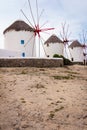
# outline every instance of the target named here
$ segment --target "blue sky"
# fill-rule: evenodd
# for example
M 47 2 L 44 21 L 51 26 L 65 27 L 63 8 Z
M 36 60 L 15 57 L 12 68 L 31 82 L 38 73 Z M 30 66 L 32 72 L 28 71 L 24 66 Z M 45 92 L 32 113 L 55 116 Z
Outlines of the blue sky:
M 59 32 L 60 34 L 61 28 L 61 23 L 66 21 L 67 24 L 69 24 L 69 30 L 71 33 L 70 39 L 79 39 L 79 33 L 81 33 L 83 29 L 86 31 L 87 23 L 87 0 L 53 0 L 38 0 L 39 11 L 39 15 L 44 8 L 44 12 L 43 15 L 42 15 L 40 20 L 41 24 L 45 22 L 45 21 L 49 21 L 48 22 L 46 25 L 46 27 L 53 27 L 56 29 L 52 31 L 51 30 L 50 35 L 53 33 L 60 37 Z M 27 21 L 21 12 L 20 9 L 24 9 L 23 10 L 26 14 L 26 15 L 31 22 L 32 20 L 30 16 L 30 13 L 28 5 L 28 0 L 1 0 L 0 3 L 0 48 L 3 48 L 4 40 L 3 35 L 3 31 L 11 24 L 15 21 L 19 19 L 23 19 L 26 23 Z M 35 0 L 31 0 L 31 5 L 33 9 L 34 16 L 36 15 Z M 46 37 L 46 38 L 49 37 L 48 33 Z

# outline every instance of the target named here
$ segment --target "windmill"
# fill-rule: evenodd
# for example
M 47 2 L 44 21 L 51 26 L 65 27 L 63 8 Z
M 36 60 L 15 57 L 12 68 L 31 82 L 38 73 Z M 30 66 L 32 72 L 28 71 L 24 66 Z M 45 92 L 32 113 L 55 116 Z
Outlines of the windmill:
M 30 26 L 31 24 L 31 28 L 32 27 L 34 31 L 34 35 L 32 35 L 30 39 L 29 38 L 29 42 L 34 36 L 35 41 L 34 39 L 32 51 L 32 55 L 33 57 L 33 52 L 35 44 L 36 37 L 38 37 L 38 41 L 39 47 L 38 52 L 39 52 L 38 56 L 40 57 L 40 45 L 42 42 L 43 51 L 44 49 L 45 54 L 46 56 L 46 54 L 43 44 L 44 39 L 41 37 L 41 33 L 44 32 L 55 29 L 53 28 L 42 28 L 45 26 L 46 22 L 41 25 L 40 24 L 40 17 L 41 17 L 43 13 L 43 9 L 39 15 L 38 3 L 37 0 L 34 1 L 36 1 L 35 5 L 36 3 L 36 17 L 38 18 L 35 19 L 32 9 L 31 5 L 30 0 L 28 0 L 28 4 L 31 16 L 33 23 L 31 23 L 31 22 L 22 9 L 21 10 L 22 13 L 28 22 Z M 26 42 L 25 47 L 28 43 L 28 40 L 27 43 Z
M 70 54 L 70 59 L 72 59 L 72 57 L 69 47 L 69 42 L 73 42 L 75 40 L 69 40 L 69 38 L 71 34 L 71 32 L 69 32 L 69 23 L 67 26 L 66 22 L 64 23 L 62 23 L 62 32 L 61 30 L 60 35 L 62 39 L 64 45 L 64 49 L 66 57 L 67 57 L 68 59 Z M 68 54 L 69 52 L 69 56 Z M 68 51 L 68 52 L 67 53 L 67 51 Z
M 82 29 L 82 33 L 80 35 L 80 40 L 82 44 L 83 52 L 84 60 L 84 64 L 86 64 L 86 60 L 87 52 L 87 43 L 86 45 L 87 41 L 87 32 L 83 30 Z

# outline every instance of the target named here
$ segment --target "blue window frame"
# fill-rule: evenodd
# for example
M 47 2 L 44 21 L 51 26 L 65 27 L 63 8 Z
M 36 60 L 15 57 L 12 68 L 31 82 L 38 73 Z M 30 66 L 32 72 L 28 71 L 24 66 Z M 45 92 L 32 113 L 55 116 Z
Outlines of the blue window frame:
M 21 40 L 21 44 L 24 44 L 24 40 Z
M 22 56 L 23 57 L 25 57 L 25 53 L 23 51 Z

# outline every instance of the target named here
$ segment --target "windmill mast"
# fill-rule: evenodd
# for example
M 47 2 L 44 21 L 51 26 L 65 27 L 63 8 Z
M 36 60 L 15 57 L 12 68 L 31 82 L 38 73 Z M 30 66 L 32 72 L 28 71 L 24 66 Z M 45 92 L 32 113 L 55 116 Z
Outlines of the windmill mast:
M 83 30 L 82 29 L 82 33 L 80 35 L 80 40 L 82 44 L 83 50 L 84 61 L 84 65 L 86 65 L 87 59 L 87 43 L 86 45 L 87 41 L 87 32 Z
M 71 54 L 70 55 L 71 60 L 72 58 L 72 56 L 70 51 L 68 47 L 69 46 L 69 42 L 71 42 L 69 39 L 69 38 L 71 34 L 71 32 L 69 32 L 69 23 L 67 26 L 66 22 L 64 23 L 62 23 L 61 28 L 62 26 L 62 31 L 60 32 L 60 36 L 61 36 L 64 46 L 65 54 L 67 58 L 69 58 L 68 53 Z M 67 51 L 68 49 L 68 52 Z

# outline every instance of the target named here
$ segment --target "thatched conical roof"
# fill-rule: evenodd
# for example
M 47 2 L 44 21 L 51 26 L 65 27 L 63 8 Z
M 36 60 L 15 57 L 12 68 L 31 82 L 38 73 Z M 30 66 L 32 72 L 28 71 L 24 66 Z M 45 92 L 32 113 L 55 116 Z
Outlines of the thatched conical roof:
M 69 47 L 71 48 L 76 47 L 82 47 L 81 43 L 77 40 L 73 41 Z
M 62 41 L 55 35 L 50 36 L 47 40 L 47 42 L 46 40 L 44 44 L 53 43 L 62 43 Z
M 12 30 L 19 31 L 23 30 L 28 31 L 34 31 L 34 29 L 28 25 L 28 24 L 21 20 L 17 20 L 19 21 L 16 21 L 7 28 L 4 30 L 3 34 L 5 34 L 7 32 Z

